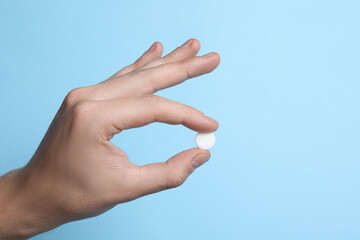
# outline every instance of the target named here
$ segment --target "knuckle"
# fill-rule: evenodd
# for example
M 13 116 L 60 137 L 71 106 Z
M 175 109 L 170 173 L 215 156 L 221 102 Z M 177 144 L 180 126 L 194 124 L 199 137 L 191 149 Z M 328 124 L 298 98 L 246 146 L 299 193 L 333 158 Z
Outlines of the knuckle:
M 204 114 L 202 112 L 191 106 L 185 104 L 183 105 L 186 112 L 191 113 L 199 113 Z
M 157 95 L 149 94 L 145 95 L 143 95 L 144 100 L 148 103 L 152 105 L 155 105 L 159 103 L 162 99 L 163 98 Z
M 147 81 L 143 83 L 143 87 L 145 92 L 147 93 L 151 93 L 149 94 L 157 92 L 158 90 L 155 85 L 157 84 L 154 84 L 154 81 L 149 80 L 151 81 Z
M 161 117 L 161 112 L 159 106 L 159 102 L 163 100 L 163 98 L 159 96 L 150 94 L 146 95 L 143 95 L 143 97 L 145 100 L 146 104 L 150 105 L 149 106 L 149 109 L 151 109 L 152 117 L 151 123 L 152 122 L 158 122 Z
M 191 106 L 184 104 L 181 105 L 182 110 L 185 115 L 186 116 L 190 116 L 192 117 L 197 116 L 201 117 L 205 115 L 204 113 L 203 113 L 199 110 Z
M 177 69 L 180 74 L 181 74 L 180 78 L 182 79 L 186 79 L 191 78 L 191 66 L 188 61 L 184 60 L 186 61 L 179 62 L 177 68 L 179 69 Z
M 84 91 L 84 88 L 82 87 L 78 88 L 76 88 L 71 90 L 67 95 L 64 100 L 64 103 L 66 107 L 71 107 L 75 105 L 76 103 L 80 101 Z
M 95 114 L 95 105 L 93 102 L 85 101 L 81 101 L 77 103 L 76 104 L 73 108 L 72 116 L 74 120 L 83 123 L 88 120 L 92 120 Z
M 166 176 L 165 185 L 165 189 L 169 189 L 178 187 L 182 185 L 185 181 L 186 180 L 186 176 L 183 171 L 176 169 L 169 171 L 168 172 Z

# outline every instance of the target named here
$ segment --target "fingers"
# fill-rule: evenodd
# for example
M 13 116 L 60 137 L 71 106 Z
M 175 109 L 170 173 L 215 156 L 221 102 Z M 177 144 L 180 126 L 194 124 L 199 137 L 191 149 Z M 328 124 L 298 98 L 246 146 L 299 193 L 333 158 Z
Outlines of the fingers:
M 184 182 L 193 171 L 197 167 L 209 160 L 210 156 L 210 152 L 206 150 L 202 150 L 197 148 L 186 150 L 172 157 L 167 161 L 163 163 L 153 163 L 142 166 L 139 168 L 136 180 L 137 184 L 136 183 L 138 194 L 141 196 L 167 189 L 177 187 L 184 183 Z
M 115 99 L 99 102 L 98 109 L 102 112 L 98 115 L 102 116 L 102 126 L 105 131 L 105 138 L 110 139 L 122 130 L 139 127 L 155 122 L 161 122 L 171 124 L 181 124 L 193 130 L 200 132 L 210 132 L 215 131 L 218 127 L 217 121 L 204 115 L 203 113 L 196 109 L 187 105 L 160 97 L 156 95 L 144 95 L 146 96 Z
M 145 65 L 157 59 L 161 58 L 162 53 L 163 51 L 163 47 L 161 43 L 160 42 L 156 42 L 152 44 L 152 45 L 143 55 L 132 64 L 122 69 L 116 73 L 106 81 L 108 81 L 133 71 L 144 66 Z
M 112 79 L 133 71 L 137 71 L 157 66 L 167 63 L 184 60 L 191 57 L 196 56 L 200 48 L 200 42 L 195 39 L 190 39 L 181 46 L 177 48 L 172 52 L 165 56 L 166 57 L 160 58 L 163 50 L 163 46 L 160 42 L 156 42 L 133 64 L 126 67 L 115 74 L 110 78 L 108 80 Z
M 181 62 L 173 63 L 168 64 L 159 66 L 158 68 L 154 68 L 148 71 L 139 72 L 139 76 L 134 76 L 139 83 L 139 89 L 141 89 L 146 93 L 154 93 L 159 90 L 173 86 L 183 82 L 184 81 L 191 78 L 208 73 L 214 70 L 218 65 L 220 61 L 220 56 L 216 53 L 210 53 L 203 56 L 195 57 L 186 60 Z M 143 81 L 140 76 L 147 74 L 147 81 Z
M 107 99 L 123 97 L 136 96 L 147 94 L 151 94 L 159 90 L 173 86 L 183 82 L 187 79 L 208 73 L 214 70 L 218 65 L 220 61 L 220 56 L 216 53 L 213 52 L 202 56 L 193 57 L 179 62 L 170 63 L 147 69 L 136 72 L 129 73 L 126 77 L 121 78 L 117 80 L 107 82 L 97 86 L 97 91 L 95 99 Z
M 157 42 L 152 45 L 137 61 L 121 70 L 109 79 L 99 84 L 91 86 L 74 89 L 68 95 L 65 100 L 65 105 L 70 107 L 79 101 L 92 100 L 105 100 L 124 97 L 130 97 L 151 94 L 159 90 L 179 84 L 189 78 L 201 75 L 210 72 L 216 68 L 221 60 L 217 53 L 212 53 L 201 56 L 195 56 L 200 48 L 200 43 L 195 39 L 191 39 L 163 58 L 160 58 L 162 53 L 163 47 L 161 43 Z
M 162 58 L 152 61 L 137 69 L 135 70 L 138 71 L 165 64 L 184 60 L 189 58 L 192 57 L 196 56 L 200 49 L 200 42 L 196 39 L 190 39 L 187 41 L 182 45 L 167 55 Z

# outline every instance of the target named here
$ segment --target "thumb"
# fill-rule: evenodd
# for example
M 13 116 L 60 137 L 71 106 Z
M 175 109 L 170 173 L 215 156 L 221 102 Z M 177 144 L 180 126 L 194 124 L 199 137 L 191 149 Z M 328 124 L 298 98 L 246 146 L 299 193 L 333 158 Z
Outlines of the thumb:
M 195 169 L 203 164 L 209 160 L 210 156 L 210 151 L 204 150 L 197 148 L 192 148 L 179 153 L 171 158 L 165 162 L 148 164 L 140 167 L 140 173 L 137 180 L 138 184 L 137 184 L 140 195 L 145 195 L 163 190 L 172 188 L 180 186 Z

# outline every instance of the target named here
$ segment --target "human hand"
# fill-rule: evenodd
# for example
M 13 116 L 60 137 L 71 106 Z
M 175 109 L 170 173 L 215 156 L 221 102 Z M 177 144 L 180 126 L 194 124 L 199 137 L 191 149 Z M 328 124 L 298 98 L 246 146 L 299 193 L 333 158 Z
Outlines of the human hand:
M 143 126 L 155 122 L 162 122 L 170 124 L 181 124 L 198 132 L 214 132 L 218 127 L 218 123 L 192 107 L 154 95 L 156 91 L 176 85 L 190 78 L 211 72 L 218 66 L 220 59 L 218 53 L 212 53 L 202 56 L 196 56 L 201 46 L 197 40 L 192 39 L 162 58 L 162 44 L 157 42 L 133 64 L 125 67 L 107 80 L 96 85 L 73 89 L 66 97 L 33 157 L 25 167 L 14 171 L 2 177 L 2 187 L 8 195 L 0 194 L 0 201 L 6 209 L 0 218 L 0 236 L 18 238 L 31 236 L 51 229 L 68 222 L 98 215 L 108 210 L 117 204 L 132 200 L 145 195 L 181 185 L 195 168 L 207 161 L 210 157 L 209 151 L 194 148 L 181 152 L 165 162 L 153 163 L 140 166 L 130 162 L 125 152 L 110 142 L 112 137 L 124 130 Z M 14 219 L 4 225 L 5 217 L 9 218 L 10 214 Z M 18 224 L 17 218 L 22 218 L 22 224 Z

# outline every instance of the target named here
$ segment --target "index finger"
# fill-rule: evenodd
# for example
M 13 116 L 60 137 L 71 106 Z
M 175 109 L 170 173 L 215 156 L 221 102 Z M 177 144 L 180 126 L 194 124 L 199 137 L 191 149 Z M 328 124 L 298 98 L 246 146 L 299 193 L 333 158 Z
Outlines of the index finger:
M 99 101 L 103 127 L 107 129 L 106 134 L 109 140 L 113 135 L 127 129 L 140 127 L 155 122 L 161 122 L 171 124 L 181 124 L 195 131 L 202 132 L 214 132 L 218 127 L 217 121 L 207 116 L 200 111 L 192 107 L 155 95 L 144 95 L 146 96 L 115 99 L 104 101 Z

